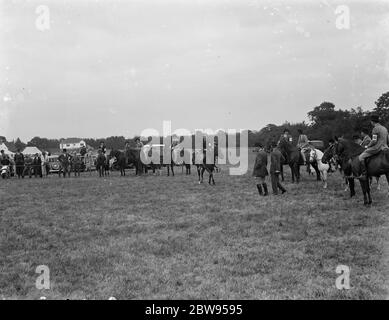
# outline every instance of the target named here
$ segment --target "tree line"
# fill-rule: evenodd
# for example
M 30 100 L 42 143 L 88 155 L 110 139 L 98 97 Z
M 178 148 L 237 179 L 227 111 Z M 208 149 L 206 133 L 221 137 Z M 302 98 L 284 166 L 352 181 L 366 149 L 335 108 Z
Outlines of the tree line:
M 259 130 L 248 130 L 248 143 L 249 147 L 265 146 L 277 141 L 283 132 L 286 127 L 294 137 L 298 137 L 298 129 L 302 129 L 308 136 L 310 140 L 321 140 L 328 145 L 328 141 L 335 136 L 342 136 L 348 139 L 352 139 L 354 135 L 359 135 L 362 128 L 371 128 L 369 117 L 373 113 L 380 115 L 382 124 L 389 128 L 389 91 L 380 96 L 376 102 L 372 111 L 366 111 L 359 107 L 348 110 L 336 109 L 336 106 L 331 102 L 326 101 L 315 107 L 308 114 L 309 123 L 304 122 L 291 124 L 287 122 L 280 125 L 270 124 Z M 13 141 L 7 141 L 5 136 L 0 136 L 0 142 L 4 142 L 10 150 L 14 151 L 18 149 L 22 150 L 27 146 L 35 146 L 42 150 L 58 150 L 61 139 L 52 139 L 36 137 L 25 143 L 18 138 Z M 127 139 L 123 136 L 111 136 L 111 137 L 95 139 L 91 138 L 83 138 L 87 145 L 93 148 L 97 149 L 102 141 L 108 149 L 123 149 L 126 142 L 134 145 L 134 138 Z M 239 146 L 239 137 L 237 141 L 237 146 Z

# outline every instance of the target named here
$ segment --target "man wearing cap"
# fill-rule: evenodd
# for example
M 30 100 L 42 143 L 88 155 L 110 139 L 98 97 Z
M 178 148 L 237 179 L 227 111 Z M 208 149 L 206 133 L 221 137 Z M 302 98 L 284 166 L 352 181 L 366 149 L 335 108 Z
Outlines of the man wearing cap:
M 271 150 L 270 157 L 271 161 L 270 168 L 271 181 L 272 185 L 273 194 L 277 196 L 279 188 L 282 193 L 282 194 L 286 192 L 285 188 L 282 186 L 279 180 L 279 176 L 281 172 L 281 168 L 282 164 L 285 160 L 282 154 L 275 143 L 274 142 L 271 146 Z
M 281 134 L 280 140 L 284 140 L 288 142 L 288 143 L 292 143 L 293 141 L 293 139 L 290 133 L 289 129 L 285 128 L 282 135 Z
M 359 178 L 365 179 L 367 178 L 367 174 L 366 159 L 378 153 L 383 150 L 388 149 L 388 131 L 385 127 L 380 124 L 380 120 L 378 115 L 373 114 L 371 117 L 371 124 L 373 125 L 372 138 L 365 151 L 359 155 L 359 159 L 361 167 L 361 174 Z

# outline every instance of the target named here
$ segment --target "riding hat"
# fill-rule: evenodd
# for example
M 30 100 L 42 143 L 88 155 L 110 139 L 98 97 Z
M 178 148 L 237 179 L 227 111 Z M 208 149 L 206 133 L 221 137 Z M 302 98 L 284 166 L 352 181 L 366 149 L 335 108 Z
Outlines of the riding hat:
M 378 123 L 380 121 L 379 116 L 380 115 L 374 114 L 373 115 L 372 114 L 370 118 L 371 120 L 372 121 Z

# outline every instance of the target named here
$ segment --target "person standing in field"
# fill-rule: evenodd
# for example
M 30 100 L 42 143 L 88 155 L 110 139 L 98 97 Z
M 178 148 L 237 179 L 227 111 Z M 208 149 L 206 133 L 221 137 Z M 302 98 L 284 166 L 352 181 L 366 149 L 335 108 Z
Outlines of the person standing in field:
M 268 194 L 268 190 L 266 182 L 266 176 L 268 176 L 267 163 L 267 154 L 264 150 L 264 147 L 261 145 L 259 145 L 259 150 L 255 160 L 254 168 L 253 172 L 253 176 L 255 177 L 260 181 L 256 185 L 260 196 L 267 196 Z
M 42 175 L 47 176 L 48 176 L 50 170 L 49 163 L 49 159 L 47 154 L 44 150 L 42 153 L 41 159 Z
M 20 149 L 18 149 L 14 157 L 14 159 L 16 167 L 16 174 L 18 177 L 19 178 L 24 178 L 24 173 L 23 175 L 25 163 L 24 156 L 21 152 Z
M 286 192 L 286 190 L 282 185 L 279 180 L 279 176 L 281 172 L 281 166 L 282 164 L 285 160 L 282 154 L 279 149 L 278 149 L 276 144 L 272 144 L 271 147 L 272 149 L 270 155 L 271 162 L 270 169 L 271 180 L 273 193 L 274 195 L 278 195 L 278 189 L 280 189 L 282 193 L 282 194 Z
M 42 162 L 41 158 L 38 153 L 36 153 L 33 159 L 33 167 L 35 178 L 39 176 L 41 178 L 43 177 L 42 172 Z

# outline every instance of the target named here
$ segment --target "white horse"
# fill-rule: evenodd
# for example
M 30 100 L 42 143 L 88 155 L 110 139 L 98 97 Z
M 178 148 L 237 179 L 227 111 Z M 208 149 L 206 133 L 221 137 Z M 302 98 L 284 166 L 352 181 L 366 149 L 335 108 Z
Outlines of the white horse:
M 324 183 L 324 189 L 328 188 L 327 187 L 327 183 L 328 171 L 330 168 L 329 164 L 325 164 L 322 162 L 323 154 L 324 156 L 323 152 L 318 149 L 312 148 L 310 152 L 310 162 L 316 162 L 318 167 L 319 173 L 320 171 L 321 178 Z

